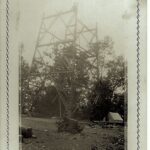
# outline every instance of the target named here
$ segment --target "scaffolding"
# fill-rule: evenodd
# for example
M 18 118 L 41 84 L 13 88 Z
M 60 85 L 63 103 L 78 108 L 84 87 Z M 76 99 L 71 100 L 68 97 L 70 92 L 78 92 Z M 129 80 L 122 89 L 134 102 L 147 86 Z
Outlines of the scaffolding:
M 65 107 L 67 115 L 70 115 L 72 110 L 72 106 L 76 100 L 75 95 L 76 88 L 76 84 L 81 84 L 77 83 L 76 76 L 76 66 L 75 64 L 76 60 L 75 56 L 82 53 L 88 59 L 90 63 L 90 67 L 88 71 L 90 75 L 93 80 L 99 80 L 99 50 L 97 45 L 98 41 L 98 33 L 97 24 L 94 28 L 90 28 L 81 21 L 78 16 L 78 8 L 75 4 L 69 11 L 62 12 L 49 16 L 43 16 L 42 19 L 37 39 L 33 57 L 31 67 L 31 78 L 35 77 L 40 79 L 42 85 L 46 79 L 49 79 L 56 89 L 59 97 L 60 117 L 62 116 L 61 109 L 62 103 Z M 71 60 L 68 56 L 64 56 L 63 63 L 65 67 L 60 67 L 53 69 L 52 65 L 58 53 L 64 53 L 63 51 L 71 47 Z M 56 78 L 59 76 L 63 76 L 61 75 L 69 77 L 70 81 L 70 85 L 56 82 Z M 39 69 L 39 72 L 34 72 L 33 66 Z M 92 49 L 94 44 L 94 51 Z M 43 71 L 44 73 L 44 78 L 43 75 Z M 49 70 L 47 74 L 47 70 Z

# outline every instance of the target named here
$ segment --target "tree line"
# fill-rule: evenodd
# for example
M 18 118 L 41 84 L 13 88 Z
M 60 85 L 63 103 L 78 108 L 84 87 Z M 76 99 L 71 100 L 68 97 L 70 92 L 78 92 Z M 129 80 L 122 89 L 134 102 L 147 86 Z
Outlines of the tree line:
M 123 56 L 115 56 L 113 49 L 113 43 L 110 37 L 106 37 L 98 43 L 90 44 L 90 49 L 92 52 L 93 56 L 99 57 L 97 63 L 97 64 L 83 52 L 76 49 L 71 45 L 67 47 L 61 49 L 55 49 L 55 52 L 52 65 L 48 65 L 44 68 L 41 61 L 37 60 L 31 67 L 24 58 L 25 57 L 21 56 L 20 70 L 20 87 L 21 109 L 22 113 L 37 113 L 47 115 L 60 115 L 60 108 L 63 115 L 66 109 L 70 110 L 75 118 L 76 117 L 82 116 L 83 118 L 87 118 L 93 120 L 102 120 L 106 114 L 110 111 L 118 112 L 126 122 L 127 114 L 127 64 Z M 72 100 L 70 106 L 67 105 L 68 101 L 66 100 L 72 96 Z M 49 58 L 52 58 L 51 53 L 46 53 L 45 51 L 44 55 Z M 64 73 L 64 71 L 68 71 L 68 74 Z M 95 66 L 98 69 L 94 69 Z

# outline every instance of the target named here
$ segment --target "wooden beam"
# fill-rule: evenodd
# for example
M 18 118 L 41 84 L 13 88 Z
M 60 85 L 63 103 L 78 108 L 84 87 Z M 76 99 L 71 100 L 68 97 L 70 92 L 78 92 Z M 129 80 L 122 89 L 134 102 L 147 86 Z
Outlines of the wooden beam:
M 59 16 L 65 15 L 69 13 L 74 12 L 72 8 L 71 10 L 63 12 L 60 12 L 56 14 L 45 17 L 44 18 L 44 19 L 48 19 L 53 18 Z
M 70 42 L 70 43 L 74 41 L 72 40 L 64 40 L 62 41 L 53 42 L 49 43 L 43 44 L 38 45 L 38 47 L 46 47 L 52 45 L 65 44 Z

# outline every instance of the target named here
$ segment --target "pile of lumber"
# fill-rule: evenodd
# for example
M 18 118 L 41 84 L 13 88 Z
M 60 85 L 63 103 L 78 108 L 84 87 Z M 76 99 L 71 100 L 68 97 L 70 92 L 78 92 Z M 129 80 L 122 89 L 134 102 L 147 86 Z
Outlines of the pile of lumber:
M 73 134 L 80 133 L 83 129 L 83 125 L 79 124 L 80 123 L 76 120 L 71 118 L 64 117 L 63 119 L 57 122 L 58 128 L 58 132 L 68 132 Z

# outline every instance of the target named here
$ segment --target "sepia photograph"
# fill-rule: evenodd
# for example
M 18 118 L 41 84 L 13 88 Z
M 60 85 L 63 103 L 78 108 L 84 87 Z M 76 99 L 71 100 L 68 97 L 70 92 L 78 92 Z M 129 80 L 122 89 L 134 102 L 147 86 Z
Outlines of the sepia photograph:
M 19 142 L 20 150 L 127 150 L 128 101 L 128 65 L 126 57 L 126 53 L 130 39 L 127 35 L 125 28 L 129 19 L 132 19 L 136 5 L 134 2 L 129 3 L 130 10 L 125 9 L 125 4 L 123 1 L 115 0 L 111 3 L 107 0 L 45 0 L 23 0 L 18 3 L 20 3 L 18 19 L 19 21 L 19 108 Z

